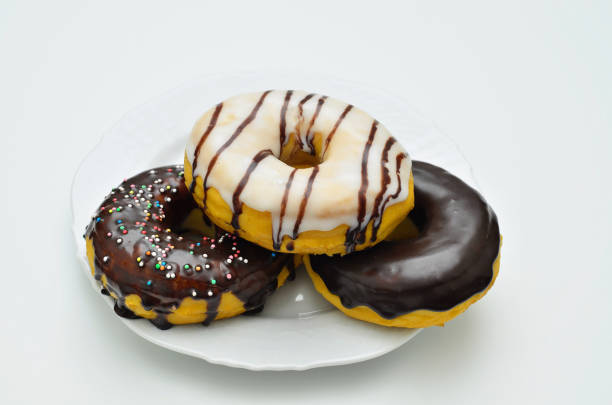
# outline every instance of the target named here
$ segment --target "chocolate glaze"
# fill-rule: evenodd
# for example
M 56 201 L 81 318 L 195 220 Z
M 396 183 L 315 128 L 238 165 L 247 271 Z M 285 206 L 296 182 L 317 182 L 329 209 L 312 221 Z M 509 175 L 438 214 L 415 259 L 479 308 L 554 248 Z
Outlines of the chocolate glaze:
M 263 305 L 261 306 L 248 311 L 246 311 L 241 315 L 247 316 L 251 316 L 256 315 L 263 311 L 264 307 Z
M 413 162 L 414 189 L 416 206 L 409 216 L 421 231 L 417 237 L 405 240 L 384 241 L 369 249 L 343 256 L 310 255 L 310 260 L 314 271 L 320 275 L 330 292 L 340 297 L 343 306 L 351 309 L 364 304 L 386 319 L 392 319 L 416 310 L 446 311 L 487 288 L 493 278 L 493 264 L 498 255 L 500 246 L 500 234 L 496 215 L 480 194 L 456 177 L 440 168 L 424 162 Z
M 207 300 L 207 317 L 204 323 L 208 324 L 215 318 L 222 293 L 231 292 L 243 302 L 246 310 L 254 309 L 262 306 L 265 299 L 277 286 L 277 276 L 285 265 L 293 271 L 293 256 L 270 252 L 227 232 L 219 232 L 211 237 L 204 236 L 194 231 L 179 229 L 188 214 L 197 207 L 184 181 L 181 164 L 146 171 L 124 181 L 107 196 L 86 229 L 85 237 L 92 240 L 95 254 L 94 263 L 94 276 L 99 281 L 104 274 L 107 279 L 106 291 L 117 296 L 115 312 L 121 316 L 136 317 L 125 305 L 125 297 L 131 293 L 140 296 L 145 309 L 154 311 L 158 315 L 151 323 L 164 330 L 171 326 L 165 317 L 179 306 L 184 297 Z

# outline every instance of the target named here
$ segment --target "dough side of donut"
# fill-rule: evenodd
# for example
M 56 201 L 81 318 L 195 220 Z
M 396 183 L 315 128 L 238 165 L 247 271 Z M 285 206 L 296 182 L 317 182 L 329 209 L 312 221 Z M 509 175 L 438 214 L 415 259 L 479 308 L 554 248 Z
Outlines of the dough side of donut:
M 235 233 L 239 236 L 270 250 L 274 250 L 272 237 L 273 219 L 269 212 L 262 212 L 243 204 L 242 212 L 239 217 L 240 229 L 236 230 L 231 224 L 233 211 L 214 187 L 207 189 L 206 204 L 204 204 L 203 182 L 201 177 L 197 177 L 193 194 L 196 202 L 203 210 L 213 223 L 226 231 Z M 315 254 L 346 254 L 345 245 L 346 233 L 349 227 L 346 223 L 328 231 L 311 230 L 300 232 L 295 240 L 286 235 L 283 236 L 278 251 L 286 253 L 302 252 L 306 251 Z M 410 173 L 407 199 L 387 207 L 383 213 L 375 241 L 371 241 L 372 230 L 374 219 L 370 220 L 365 230 L 365 243 L 355 245 L 355 250 L 359 251 L 371 246 L 386 238 L 405 217 L 414 206 L 413 179 L 412 173 Z M 187 184 L 191 183 L 193 174 L 189 160 L 185 155 L 185 179 Z M 288 243 L 294 245 L 292 250 L 287 248 Z
M 348 308 L 342 305 L 340 297 L 330 292 L 321 278 L 313 269 L 308 255 L 304 255 L 304 264 L 316 290 L 329 302 L 348 316 L 357 319 L 368 322 L 391 327 L 414 328 L 421 328 L 433 326 L 444 326 L 445 323 L 451 320 L 465 311 L 473 304 L 484 296 L 493 285 L 499 272 L 501 251 L 501 244 L 500 251 L 492 266 L 493 275 L 491 281 L 484 290 L 474 295 L 450 309 L 445 311 L 417 310 L 411 312 L 392 319 L 383 318 L 376 312 L 367 306 L 358 306 L 354 308 Z
M 207 308 L 207 301 L 204 299 L 194 299 L 191 297 L 184 297 L 175 310 L 166 315 L 166 320 L 173 325 L 200 323 L 204 321 L 208 315 Z M 221 295 L 220 302 L 215 320 L 233 317 L 244 313 L 246 310 L 242 301 L 231 292 L 227 291 Z M 143 307 L 141 297 L 136 294 L 130 294 L 123 297 L 126 307 L 138 316 L 147 319 L 154 319 L 159 316 L 154 310 L 147 310 Z M 92 239 L 86 239 L 86 251 L 90 269 L 93 277 L 95 271 L 95 266 L 94 261 L 95 253 Z M 277 277 L 277 289 L 285 284 L 290 274 L 289 268 L 285 265 Z M 103 273 L 100 280 L 103 287 L 107 289 L 108 283 L 108 279 Z M 296 267 L 301 263 L 301 256 L 296 255 L 293 260 Z M 110 294 L 113 299 L 117 300 L 121 298 L 111 291 Z
M 411 161 L 408 154 L 383 125 L 363 111 L 344 102 L 321 95 L 289 90 L 244 94 L 227 99 L 204 114 L 195 124 L 185 150 L 185 162 L 188 185 L 194 177 L 197 181 L 191 189 L 200 207 L 215 205 L 209 212 L 212 220 L 225 230 L 245 230 L 240 235 L 269 249 L 293 253 L 344 253 L 365 248 L 382 240 L 383 227 L 373 240 L 363 237 L 369 223 L 381 223 L 383 214 L 393 206 L 398 220 L 412 209 L 412 188 L 403 187 L 411 175 Z M 269 216 L 268 237 L 259 234 L 259 230 L 251 229 L 246 207 Z M 318 246 L 298 242 L 298 234 L 306 242 L 308 232 L 321 232 L 310 235 L 319 242 Z M 226 212 L 221 206 L 229 207 L 229 218 L 216 218 L 215 211 Z M 344 232 L 344 241 L 336 244 L 336 236 Z M 388 215 L 385 226 L 393 226 Z M 289 245 L 287 238 L 297 240 Z

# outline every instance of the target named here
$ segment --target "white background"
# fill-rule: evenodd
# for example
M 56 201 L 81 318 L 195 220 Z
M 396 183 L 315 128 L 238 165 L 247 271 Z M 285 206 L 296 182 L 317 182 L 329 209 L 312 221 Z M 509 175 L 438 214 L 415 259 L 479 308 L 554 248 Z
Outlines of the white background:
M 444 2 L 343 2 L 321 1 L 183 2 L 173 5 L 151 2 L 0 2 L 0 127 L 2 166 L 0 289 L 4 312 L 0 340 L 0 403 L 125 403 L 130 400 L 152 403 L 390 403 L 605 403 L 612 400 L 609 365 L 612 360 L 612 243 L 612 79 L 612 3 L 604 1 Z M 70 228 L 69 187 L 77 165 L 105 131 L 127 111 L 155 96 L 201 74 L 269 67 L 299 67 L 372 84 L 401 93 L 458 143 L 471 163 L 487 198 L 499 216 L 504 237 L 501 273 L 495 286 L 483 300 L 443 328 L 430 328 L 399 349 L 380 358 L 360 364 L 301 372 L 252 372 L 211 365 L 155 346 L 130 333 L 93 293 L 77 263 Z

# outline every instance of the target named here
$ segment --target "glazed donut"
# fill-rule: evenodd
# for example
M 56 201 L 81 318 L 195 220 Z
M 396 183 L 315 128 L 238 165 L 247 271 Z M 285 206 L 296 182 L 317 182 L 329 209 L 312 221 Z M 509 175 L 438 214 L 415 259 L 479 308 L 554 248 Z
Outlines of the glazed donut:
M 222 102 L 204 114 L 195 125 L 187 144 L 185 156 L 185 176 L 196 201 L 216 225 L 268 249 L 282 252 L 327 254 L 346 253 L 371 246 L 384 239 L 414 206 L 411 175 L 411 161 L 408 154 L 383 125 L 358 108 L 326 96 L 288 90 L 239 95 Z
M 409 216 L 418 230 L 414 237 L 397 239 L 394 234 L 411 234 L 411 224 L 409 220 L 404 221 L 388 240 L 368 250 L 344 256 L 308 256 L 304 258 L 306 268 L 317 290 L 331 303 L 350 317 L 387 326 L 417 328 L 443 324 L 461 313 L 485 294 L 493 285 L 499 269 L 501 239 L 496 215 L 480 194 L 455 176 L 440 168 L 426 163 L 413 161 L 414 187 L 416 206 Z
M 149 170 L 124 181 L 106 197 L 86 229 L 87 254 L 92 274 L 103 286 L 102 292 L 115 298 L 115 310 L 118 315 L 131 318 L 140 317 L 148 319 L 160 329 L 166 329 L 175 324 L 202 323 L 206 325 L 215 319 L 228 318 L 247 311 L 255 311 L 261 308 L 266 297 L 289 278 L 299 257 L 271 252 L 224 232 L 204 237 L 200 230 L 205 225 L 195 226 L 192 216 L 202 221 L 202 212 L 195 204 L 184 182 L 182 164 Z

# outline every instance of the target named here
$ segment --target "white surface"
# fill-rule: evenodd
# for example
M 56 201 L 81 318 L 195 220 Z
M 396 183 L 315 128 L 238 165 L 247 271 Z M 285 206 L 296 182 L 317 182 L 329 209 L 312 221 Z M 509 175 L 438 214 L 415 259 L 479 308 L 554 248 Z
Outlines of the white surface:
M 4 1 L 0 6 L 0 134 L 5 198 L 2 202 L 2 298 L 6 308 L 1 349 L 0 403 L 13 403 L 107 403 L 109 398 L 162 404 L 225 401 L 231 403 L 491 403 L 610 403 L 612 250 L 610 237 L 612 196 L 610 186 L 612 139 L 612 55 L 609 51 L 612 10 L 609 2 L 432 2 L 392 7 L 384 2 L 356 4 L 308 1 L 295 4 L 251 2 L 242 5 L 194 2 L 172 9 L 151 2 L 129 3 L 41 2 L 37 5 Z M 407 345 L 380 358 L 354 365 L 295 372 L 253 372 L 212 365 L 147 343 L 124 328 L 100 299 L 91 299 L 91 289 L 77 267 L 70 229 L 69 194 L 70 180 L 82 156 L 96 144 L 98 137 L 129 109 L 182 82 L 205 73 L 263 66 L 307 67 L 400 92 L 456 140 L 473 166 L 484 193 L 503 221 L 504 245 L 500 276 L 490 294 L 447 327 L 426 329 Z

